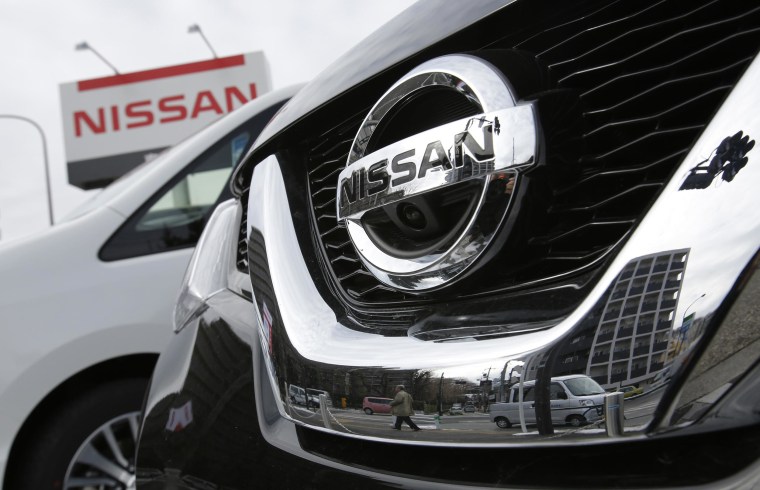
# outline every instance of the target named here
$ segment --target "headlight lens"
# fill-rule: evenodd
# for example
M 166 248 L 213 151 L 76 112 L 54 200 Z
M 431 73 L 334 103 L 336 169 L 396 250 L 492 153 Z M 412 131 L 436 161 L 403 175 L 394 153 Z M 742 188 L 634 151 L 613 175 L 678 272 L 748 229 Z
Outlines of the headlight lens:
M 219 205 L 213 213 L 206 226 L 200 238 L 185 274 L 174 312 L 174 328 L 175 332 L 180 330 L 195 316 L 204 310 L 206 300 L 219 291 L 227 288 L 229 274 L 234 266 L 237 241 L 237 223 L 239 219 L 239 207 L 233 199 Z
M 593 400 L 585 399 L 584 400 L 580 400 L 581 407 L 582 406 L 593 406 L 594 404 Z

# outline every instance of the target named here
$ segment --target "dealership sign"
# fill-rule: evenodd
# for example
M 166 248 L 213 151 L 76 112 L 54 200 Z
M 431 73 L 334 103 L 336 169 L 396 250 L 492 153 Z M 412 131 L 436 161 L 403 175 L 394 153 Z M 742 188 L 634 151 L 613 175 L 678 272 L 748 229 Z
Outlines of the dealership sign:
M 262 51 L 241 55 L 69 83 L 60 85 L 64 135 L 69 183 L 85 189 L 100 187 L 154 156 L 163 149 L 176 143 L 223 115 L 272 88 L 267 62 Z

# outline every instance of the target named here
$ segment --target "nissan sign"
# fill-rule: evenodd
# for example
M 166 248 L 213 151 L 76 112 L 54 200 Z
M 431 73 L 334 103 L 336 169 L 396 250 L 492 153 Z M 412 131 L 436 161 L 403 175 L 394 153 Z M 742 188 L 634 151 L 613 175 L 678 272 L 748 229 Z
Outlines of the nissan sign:
M 62 84 L 60 88 L 68 177 L 71 184 L 84 189 L 101 187 L 168 147 L 175 144 L 218 118 L 271 89 L 271 80 L 267 62 L 262 51 L 245 54 L 106 77 Z

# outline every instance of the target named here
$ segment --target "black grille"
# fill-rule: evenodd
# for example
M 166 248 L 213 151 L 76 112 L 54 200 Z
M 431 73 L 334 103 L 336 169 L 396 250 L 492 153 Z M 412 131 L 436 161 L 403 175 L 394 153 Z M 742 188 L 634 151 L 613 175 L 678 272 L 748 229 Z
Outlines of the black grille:
M 320 137 L 320 143 L 311 150 L 309 157 L 309 183 L 311 192 L 312 204 L 318 232 L 330 265 L 339 284 L 350 297 L 367 301 L 382 301 L 388 299 L 404 298 L 404 295 L 380 283 L 362 264 L 351 242 L 344 224 L 337 221 L 336 212 L 336 191 L 339 172 L 345 167 L 351 145 L 365 114 L 370 110 L 366 109 L 339 127 L 333 129 Z
M 236 261 L 237 270 L 246 274 L 249 274 L 248 259 L 247 234 L 247 211 L 250 188 L 246 188 L 241 194 L 240 203 L 242 207 L 242 214 L 238 238 Z
M 518 50 L 532 54 L 547 69 L 552 89 L 571 93 L 579 103 L 581 130 L 572 153 L 557 148 L 548 158 L 574 169 L 573 177 L 551 187 L 541 224 L 529 230 L 520 253 L 522 266 L 512 274 L 481 282 L 477 293 L 531 285 L 593 267 L 611 252 L 628 234 L 690 148 L 720 104 L 756 54 L 760 40 L 760 8 L 751 2 L 685 1 L 661 1 L 656 3 L 630 2 L 596 3 L 597 7 L 577 6 L 572 15 L 551 19 L 536 28 L 489 40 L 479 33 L 480 46 L 461 46 L 464 50 Z M 309 181 L 317 230 L 328 262 L 341 289 L 350 299 L 364 303 L 387 303 L 405 301 L 409 296 L 379 283 L 362 265 L 344 227 L 335 218 L 336 181 L 365 111 L 346 121 L 344 125 L 324 134 L 309 155 Z M 506 7 L 504 25 L 509 25 Z

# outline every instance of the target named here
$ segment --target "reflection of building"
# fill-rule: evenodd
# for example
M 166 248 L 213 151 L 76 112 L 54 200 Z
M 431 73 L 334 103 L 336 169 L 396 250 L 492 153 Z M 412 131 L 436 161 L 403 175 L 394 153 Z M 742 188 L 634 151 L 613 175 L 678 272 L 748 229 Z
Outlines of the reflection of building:
M 562 345 L 554 364 L 553 377 L 568 374 L 588 374 L 605 388 L 637 383 L 652 377 L 669 363 L 667 354 L 674 322 L 674 316 L 689 250 L 678 250 L 638 258 L 627 264 L 605 295 L 582 322 L 574 334 Z

